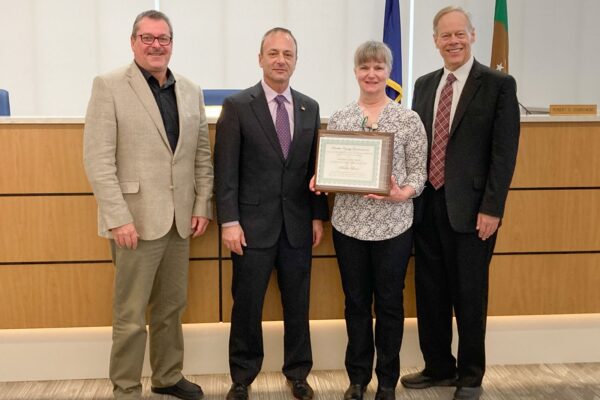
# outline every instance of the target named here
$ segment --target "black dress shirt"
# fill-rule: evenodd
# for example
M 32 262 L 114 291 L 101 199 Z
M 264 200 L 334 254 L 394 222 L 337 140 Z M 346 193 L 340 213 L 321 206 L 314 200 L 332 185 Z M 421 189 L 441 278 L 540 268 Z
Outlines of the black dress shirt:
M 178 111 L 175 90 L 175 85 L 176 81 L 173 75 L 169 69 L 167 71 L 167 79 L 164 85 L 161 87 L 157 79 L 149 72 L 138 65 L 143 75 L 147 81 L 155 99 L 160 112 L 171 149 L 175 153 L 179 135 L 179 124 Z

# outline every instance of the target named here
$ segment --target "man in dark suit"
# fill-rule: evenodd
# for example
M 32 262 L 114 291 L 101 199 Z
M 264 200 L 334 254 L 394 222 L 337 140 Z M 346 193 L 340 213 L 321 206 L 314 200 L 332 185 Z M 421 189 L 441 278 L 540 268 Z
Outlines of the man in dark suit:
M 227 395 L 227 400 L 244 400 L 248 398 L 248 387 L 260 371 L 263 359 L 263 348 L 261 322 L 264 297 L 272 270 L 276 267 L 284 315 L 284 364 L 282 369 L 296 398 L 306 400 L 313 398 L 313 392 L 306 379 L 312 365 L 308 312 L 310 283 L 311 247 L 319 244 L 323 233 L 322 221 L 328 217 L 326 198 L 313 195 L 308 188 L 310 178 L 313 174 L 317 131 L 320 126 L 319 106 L 315 101 L 289 87 L 289 80 L 294 71 L 297 57 L 297 43 L 291 32 L 283 28 L 274 28 L 263 36 L 258 62 L 263 70 L 263 80 L 256 85 L 226 99 L 216 128 L 215 159 L 215 177 L 218 221 L 222 226 L 222 241 L 232 251 L 233 271 L 232 291 L 234 302 L 232 311 L 229 350 L 230 371 L 233 383 Z
M 415 205 L 415 235 L 417 312 L 420 343 L 425 362 L 424 371 L 402 377 L 401 382 L 406 387 L 457 386 L 453 399 L 478 399 L 482 393 L 481 384 L 485 369 L 485 333 L 487 309 L 489 266 L 515 165 L 519 135 L 520 123 L 515 80 L 509 75 L 492 70 L 478 63 L 471 55 L 471 46 L 475 39 L 475 32 L 468 14 L 459 7 L 445 7 L 434 18 L 434 41 L 444 61 L 444 68 L 420 77 L 415 84 L 413 108 L 421 117 L 427 132 L 430 148 L 427 186 Z M 457 321 L 459 342 L 457 359 L 451 353 L 453 311 Z

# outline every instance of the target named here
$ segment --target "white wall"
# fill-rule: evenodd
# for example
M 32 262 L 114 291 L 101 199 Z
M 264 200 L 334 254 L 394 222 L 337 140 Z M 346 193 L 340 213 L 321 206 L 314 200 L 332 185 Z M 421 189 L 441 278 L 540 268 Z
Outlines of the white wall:
M 24 329 L 0 330 L 0 382 L 11 381 L 23 381 L 107 378 L 111 340 L 111 327 L 92 327 L 86 328 Z M 600 335 L 600 314 L 572 314 L 574 315 L 498 316 L 488 318 L 486 340 L 486 364 L 491 365 L 557 363 L 583 363 L 600 361 L 600 348 L 597 344 L 597 339 Z M 186 355 L 183 373 L 187 375 L 222 374 L 230 372 L 227 357 L 230 323 L 204 323 L 200 324 L 185 324 L 183 329 Z M 343 370 L 346 341 L 345 320 L 320 320 L 311 322 L 311 337 L 314 361 L 313 370 Z M 283 362 L 283 322 L 263 322 L 265 356 L 262 371 L 279 371 Z M 416 318 L 408 318 L 405 322 L 400 358 L 403 368 L 424 366 L 419 348 Z M 146 355 L 143 376 L 150 376 L 149 362 Z M 452 349 L 456 352 L 457 344 L 456 324 Z
M 352 54 L 358 44 L 369 39 L 382 39 L 384 0 L 160 0 L 161 10 L 171 17 L 174 27 L 174 53 L 171 63 L 172 69 L 189 77 L 205 88 L 244 88 L 257 82 L 262 74 L 256 61 L 260 39 L 265 31 L 276 25 L 289 27 L 299 41 L 299 59 L 292 86 L 317 99 L 324 117 L 356 97 L 357 91 L 352 71 Z M 13 116 L 82 116 L 85 112 L 93 77 L 131 61 L 129 37 L 133 20 L 139 12 L 155 7 L 153 0 L 0 0 L 0 88 L 9 89 Z M 600 62 L 600 25 L 596 21 L 600 11 L 600 0 L 508 0 L 510 47 L 510 72 L 518 81 L 518 94 L 522 103 L 531 106 L 546 106 L 551 103 L 600 103 L 600 82 L 595 71 Z M 436 11 L 449 3 L 439 0 L 415 0 L 414 78 L 441 66 L 440 57 L 433 44 L 431 20 Z M 484 64 L 489 64 L 495 0 L 456 0 L 455 4 L 463 6 L 472 13 L 477 36 L 474 52 L 476 58 Z M 401 0 L 405 85 L 408 68 L 408 0 Z

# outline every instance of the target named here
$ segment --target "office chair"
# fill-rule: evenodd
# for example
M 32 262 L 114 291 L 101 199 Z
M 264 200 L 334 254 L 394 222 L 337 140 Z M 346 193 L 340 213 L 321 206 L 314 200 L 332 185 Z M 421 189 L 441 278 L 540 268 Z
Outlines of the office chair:
M 204 89 L 203 91 L 204 97 L 204 101 L 206 106 L 221 106 L 225 98 L 238 92 L 238 89 Z
M 0 89 L 0 116 L 10 116 L 10 110 L 9 95 L 8 91 L 4 90 L 5 89 Z

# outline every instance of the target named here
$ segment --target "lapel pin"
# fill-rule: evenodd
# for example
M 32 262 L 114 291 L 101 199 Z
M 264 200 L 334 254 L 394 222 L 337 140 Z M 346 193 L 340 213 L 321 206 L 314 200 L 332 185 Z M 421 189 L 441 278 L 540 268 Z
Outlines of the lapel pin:
M 305 107 L 303 105 L 300 107 L 301 111 L 305 111 Z

